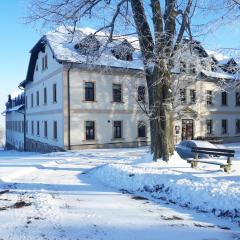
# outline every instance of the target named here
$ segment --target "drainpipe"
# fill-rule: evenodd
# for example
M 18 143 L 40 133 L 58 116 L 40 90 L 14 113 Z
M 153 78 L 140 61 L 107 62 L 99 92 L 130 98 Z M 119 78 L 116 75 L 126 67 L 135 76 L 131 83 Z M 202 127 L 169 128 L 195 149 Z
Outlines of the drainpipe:
M 67 71 L 67 110 L 68 126 L 68 150 L 71 150 L 71 125 L 70 120 L 71 116 L 70 107 L 71 109 L 70 96 L 70 71 L 72 67 L 72 62 L 69 66 L 69 67 Z

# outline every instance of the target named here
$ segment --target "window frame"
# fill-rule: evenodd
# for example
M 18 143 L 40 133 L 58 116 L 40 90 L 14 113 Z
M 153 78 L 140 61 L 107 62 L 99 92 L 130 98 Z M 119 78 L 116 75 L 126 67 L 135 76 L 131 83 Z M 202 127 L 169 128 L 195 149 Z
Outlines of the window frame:
M 240 106 L 240 92 L 235 92 L 235 104 L 236 106 Z
M 48 138 L 48 122 L 46 119 L 44 122 L 44 137 L 47 138 Z
M 40 136 L 40 121 L 37 121 L 37 136 Z
M 139 121 L 137 127 L 138 134 L 138 138 L 146 138 L 147 136 L 147 130 L 146 123 L 143 121 Z M 143 126 L 144 128 L 144 133 L 142 137 L 141 134 L 140 134 L 142 130 L 141 129 Z
M 186 88 L 181 88 L 179 91 L 180 96 L 180 100 L 181 104 L 186 104 L 187 102 L 187 97 L 185 96 L 187 96 L 186 92 Z
M 207 90 L 206 93 L 206 103 L 208 106 L 212 106 L 213 104 L 213 91 L 211 90 Z
M 221 92 L 221 105 L 223 106 L 227 106 L 228 104 L 228 95 L 226 91 L 222 91 L 224 92 Z
M 35 107 L 34 106 L 34 96 L 32 92 L 31 94 L 31 108 Z
M 43 104 L 46 105 L 47 105 L 47 87 L 44 87 L 43 92 Z
M 36 94 L 36 106 L 39 106 L 40 104 L 40 100 L 39 91 L 37 91 Z
M 113 121 L 113 139 L 122 139 L 123 137 L 123 130 L 122 125 L 123 127 L 122 121 L 118 120 L 114 120 L 116 121 Z M 118 124 L 116 123 L 121 123 L 117 126 L 114 125 L 116 124 Z M 120 131 L 118 130 L 120 127 Z
M 112 102 L 117 103 L 121 103 L 123 100 L 122 85 L 123 84 L 117 83 L 113 83 L 112 86 Z M 114 92 L 115 90 L 119 91 L 119 93 Z M 118 86 L 119 88 L 117 89 L 114 87 Z
M 212 135 L 213 133 L 213 123 L 212 119 L 207 119 L 206 121 L 206 125 L 207 135 Z M 210 123 L 210 125 L 207 124 Z
M 53 103 L 57 103 L 57 84 L 55 83 L 53 83 L 52 88 L 52 97 Z
M 236 119 L 235 126 L 235 130 L 236 134 L 240 134 L 240 119 Z M 238 124 L 239 122 L 239 126 Z M 238 127 L 239 127 L 239 128 L 238 129 Z
M 96 129 L 95 131 L 96 126 L 95 121 L 90 120 L 86 120 L 88 121 L 85 121 L 85 140 L 89 141 L 93 141 L 96 140 Z M 88 123 L 94 124 L 90 127 L 94 126 L 93 127 L 93 128 L 88 127 L 90 126 L 86 126 L 88 125 Z M 93 133 L 92 135 L 91 131 L 93 129 Z
M 221 134 L 224 135 L 228 134 L 228 120 L 226 119 L 222 119 L 221 122 Z
M 56 120 L 54 121 L 53 122 L 53 139 L 56 140 L 58 139 L 58 125 Z
M 145 103 L 146 101 L 146 87 L 144 85 L 140 85 L 139 87 L 138 85 L 137 92 L 137 98 L 138 102 L 140 102 Z
M 196 102 L 196 90 L 194 89 L 190 89 L 190 102 L 191 104 L 195 104 Z
M 94 102 L 95 100 L 95 82 L 91 81 L 84 81 L 84 101 L 89 102 Z M 86 85 L 88 84 L 92 84 L 92 87 L 87 87 Z M 91 94 L 89 94 L 90 92 Z M 92 96 L 90 95 L 92 94 Z
M 34 135 L 34 121 L 31 121 L 31 133 L 33 137 Z

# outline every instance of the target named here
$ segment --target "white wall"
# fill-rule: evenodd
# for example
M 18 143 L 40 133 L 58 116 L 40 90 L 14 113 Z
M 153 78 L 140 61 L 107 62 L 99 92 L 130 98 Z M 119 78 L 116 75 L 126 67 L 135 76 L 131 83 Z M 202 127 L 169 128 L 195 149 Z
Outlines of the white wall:
M 138 141 L 137 126 L 138 121 L 144 121 L 147 126 L 147 138 L 144 140 L 150 140 L 149 131 L 148 120 L 145 114 L 140 109 L 136 101 L 137 97 L 137 87 L 140 85 L 146 85 L 146 81 L 144 77 L 140 77 L 134 74 L 124 74 L 117 72 L 99 72 L 87 71 L 76 69 L 70 70 L 70 91 L 71 113 L 71 145 L 92 144 L 104 144 L 114 142 L 133 142 Z M 86 102 L 85 100 L 84 81 L 90 81 L 95 83 L 95 102 Z M 85 140 L 85 121 L 95 121 L 95 126 L 96 140 L 94 141 Z M 112 83 L 122 84 L 122 90 L 123 102 L 119 103 L 114 103 L 112 97 Z M 122 139 L 113 139 L 113 120 L 118 121 L 122 121 Z
M 209 80 L 203 79 L 194 80 L 184 79 L 179 86 L 178 90 L 181 88 L 185 88 L 187 93 L 187 104 L 180 104 L 180 100 L 176 104 L 176 113 L 180 112 L 185 108 L 189 108 L 196 112 L 197 116 L 190 112 L 183 112 L 180 120 L 177 116 L 176 118 L 177 114 L 175 114 L 175 125 L 180 126 L 180 133 L 176 136 L 175 134 L 175 139 L 181 140 L 181 133 L 182 125 L 181 119 L 190 119 L 194 119 L 194 137 L 203 137 L 207 136 L 207 132 L 206 121 L 207 119 L 212 120 L 213 124 L 213 133 L 208 136 L 215 137 L 232 138 L 240 137 L 240 134 L 236 134 L 236 120 L 240 118 L 240 107 L 236 105 L 235 92 L 239 90 L 233 83 L 228 82 L 227 88 L 219 87 L 219 82 L 215 81 L 215 82 Z M 206 94 L 207 90 L 211 90 L 213 93 L 213 105 L 207 105 L 206 100 Z M 227 91 L 228 95 L 227 105 L 222 107 L 222 102 L 221 93 L 223 89 Z M 196 104 L 190 104 L 190 89 L 196 89 Z M 222 134 L 222 120 L 226 119 L 228 122 L 228 130 L 227 134 Z M 177 92 L 178 96 L 179 96 L 179 91 Z
M 45 53 L 41 52 L 38 55 L 38 59 L 36 65 L 38 65 L 38 72 L 35 67 L 33 82 L 27 84 L 25 89 L 25 93 L 27 98 L 26 119 L 28 123 L 28 127 L 27 138 L 42 142 L 47 143 L 54 146 L 63 147 L 63 107 L 63 66 L 56 61 L 53 57 L 53 55 L 49 47 L 46 45 Z M 53 121 L 57 121 L 58 129 L 58 139 L 56 140 L 53 139 Z M 48 59 L 48 68 L 42 71 L 42 59 L 47 53 Z M 57 102 L 53 102 L 53 84 L 57 84 Z M 44 121 L 48 121 L 48 138 L 44 137 Z M 47 89 L 47 104 L 44 104 L 44 90 L 45 86 Z M 40 123 L 40 134 L 41 135 L 37 136 L 37 121 L 41 122 Z M 31 121 L 34 121 L 34 135 L 32 135 L 31 130 Z M 37 106 L 36 95 L 39 90 L 39 106 Z M 31 93 L 34 97 L 34 103 L 33 107 L 31 107 Z
M 16 111 L 11 111 L 13 112 L 8 112 L 6 115 L 6 122 L 12 122 L 12 127 L 6 128 L 6 143 L 8 143 L 12 145 L 17 149 L 20 150 L 24 150 L 24 134 L 23 129 L 24 115 Z M 13 128 L 13 122 L 17 123 L 17 129 L 15 128 Z

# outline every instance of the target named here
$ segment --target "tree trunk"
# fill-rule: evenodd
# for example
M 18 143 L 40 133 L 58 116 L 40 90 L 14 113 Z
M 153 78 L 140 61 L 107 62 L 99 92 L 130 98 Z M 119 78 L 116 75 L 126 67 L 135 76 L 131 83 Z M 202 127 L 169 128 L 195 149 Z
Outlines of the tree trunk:
M 153 154 L 153 161 L 161 158 L 165 161 L 169 161 L 169 157 L 173 152 L 173 133 L 172 125 L 173 127 L 172 118 L 172 99 L 170 90 L 171 88 L 171 73 L 166 64 L 167 61 L 159 58 L 162 54 L 165 55 L 164 49 L 161 49 L 161 45 L 163 48 L 163 35 L 161 35 L 163 30 L 161 13 L 160 9 L 160 5 L 158 1 L 152 1 L 152 6 L 156 8 L 154 12 L 154 20 L 157 39 L 157 49 L 155 46 L 144 9 L 143 2 L 140 0 L 131 0 L 131 5 L 138 36 L 144 64 L 148 89 L 149 101 L 151 144 L 151 150 Z M 167 33 L 174 34 L 170 30 L 174 29 L 172 16 L 167 23 Z M 174 6 L 174 1 L 170 0 L 170 4 L 167 0 L 168 11 L 170 16 Z M 171 44 L 171 37 L 167 36 L 168 40 L 166 44 L 168 50 Z M 170 56 L 169 49 L 166 55 Z M 155 65 L 152 70 L 152 66 Z
M 173 112 L 172 107 L 171 84 L 171 76 L 168 70 L 164 68 L 163 62 L 160 62 L 159 67 L 155 67 L 151 75 L 147 78 L 149 93 L 149 108 L 151 115 L 150 119 L 151 135 L 151 150 L 153 154 L 153 160 L 155 161 L 161 157 L 164 161 L 168 161 L 170 156 L 173 154 L 174 147 L 173 140 Z

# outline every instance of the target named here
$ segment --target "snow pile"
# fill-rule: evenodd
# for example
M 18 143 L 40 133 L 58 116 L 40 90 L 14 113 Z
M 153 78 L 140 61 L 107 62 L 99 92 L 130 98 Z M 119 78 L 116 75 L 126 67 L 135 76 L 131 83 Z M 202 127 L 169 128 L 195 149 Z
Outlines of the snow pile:
M 93 173 L 94 177 L 95 177 L 106 184 L 119 189 L 123 189 L 132 192 L 141 192 L 141 194 L 149 196 L 186 207 L 200 211 L 213 213 L 217 216 L 228 217 L 240 222 L 240 178 L 239 176 L 240 164 L 234 163 L 233 168 L 234 169 L 231 174 L 227 174 L 220 170 L 219 166 L 215 166 L 203 164 L 199 164 L 201 168 L 196 169 L 192 169 L 188 163 L 182 159 L 176 154 L 169 163 L 162 162 L 162 161 L 154 163 L 150 161 L 150 155 L 147 155 L 137 161 L 130 164 L 118 164 L 120 163 L 106 165 L 101 168 L 96 169 Z

